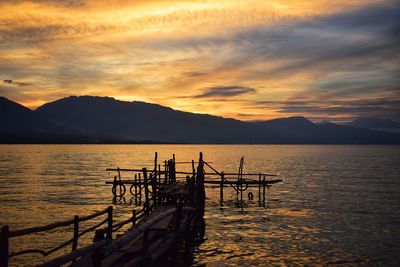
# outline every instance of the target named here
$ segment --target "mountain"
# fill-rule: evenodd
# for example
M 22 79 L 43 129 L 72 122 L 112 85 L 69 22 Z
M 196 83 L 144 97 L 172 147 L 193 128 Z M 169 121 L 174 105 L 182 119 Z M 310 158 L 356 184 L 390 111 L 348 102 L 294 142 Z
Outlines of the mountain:
M 339 125 L 332 123 L 328 123 L 316 124 L 303 117 L 291 117 L 287 118 L 281 118 L 267 121 L 255 122 L 257 125 L 262 126 L 270 131 L 275 135 L 280 136 L 280 140 L 278 142 L 282 143 L 305 144 L 375 144 L 396 143 L 400 143 L 400 135 L 380 132 L 366 129 L 362 129 L 349 126 Z
M 396 122 L 392 120 L 379 118 L 365 117 L 360 117 L 347 124 L 346 125 L 354 127 L 367 129 L 376 130 L 386 131 L 387 132 L 400 133 L 400 123 Z
M 58 130 L 56 126 L 31 110 L 19 104 L 9 100 L 3 97 L 0 97 L 0 118 L 1 122 L 0 127 L 0 133 L 33 132 L 54 132 Z
M 268 134 L 258 131 L 259 127 L 250 123 L 214 116 L 178 111 L 159 105 L 136 101 L 132 102 L 119 101 L 112 98 L 85 96 L 77 97 L 73 96 L 46 104 L 38 108 L 36 112 L 49 120 L 62 126 L 81 131 L 85 131 L 89 134 L 104 138 L 112 138 L 128 140 L 155 140 L 165 142 L 206 143 L 262 143 L 267 140 Z
M 310 138 L 310 134 L 314 132 L 317 126 L 306 118 L 298 116 L 298 117 L 281 118 L 265 121 L 254 122 L 255 124 L 267 130 L 271 131 L 275 136 L 279 136 L 278 143 L 307 143 L 312 142 L 313 138 Z
M 93 141 L 92 139 L 88 138 L 73 130 L 59 126 L 45 118 L 38 113 L 31 110 L 19 104 L 0 96 L 0 143 L 40 143 L 67 142 L 65 143 L 74 142 L 84 142 Z
M 247 122 L 215 116 L 178 111 L 159 105 L 136 101 L 130 102 L 117 100 L 107 97 L 82 96 L 78 97 L 72 96 L 48 103 L 33 111 L 16 103 L 0 97 L 0 143 L 146 143 L 218 143 L 255 144 L 354 144 L 400 144 L 400 134 L 394 134 L 332 123 L 326 124 L 316 124 L 303 117 L 293 117 L 255 122 Z

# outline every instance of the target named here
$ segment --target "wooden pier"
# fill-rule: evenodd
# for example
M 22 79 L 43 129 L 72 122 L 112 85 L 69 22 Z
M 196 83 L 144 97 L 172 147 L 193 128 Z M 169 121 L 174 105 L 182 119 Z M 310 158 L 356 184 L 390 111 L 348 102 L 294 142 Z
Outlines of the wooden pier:
M 194 246 L 203 240 L 205 229 L 204 219 L 205 201 L 205 185 L 220 187 L 220 203 L 224 203 L 224 192 L 228 187 L 234 189 L 238 201 L 243 202 L 243 193 L 250 187 L 258 187 L 258 201 L 260 205 L 265 203 L 266 187 L 281 181 L 277 179 L 266 179 L 276 175 L 257 173 L 243 173 L 243 157 L 241 160 L 238 173 L 229 173 L 219 172 L 204 160 L 201 152 L 198 162 L 186 162 L 182 164 L 191 164 L 192 172 L 186 172 L 176 171 L 176 164 L 181 164 L 175 161 L 175 155 L 172 159 L 163 162 L 163 168 L 158 164 L 156 152 L 152 171 L 146 168 L 138 169 L 127 169 L 115 168 L 106 170 L 116 173 L 112 181 L 106 181 L 111 187 L 114 203 L 123 198 L 127 193 L 128 185 L 134 204 L 140 207 L 140 211 L 133 210 L 130 218 L 123 221 L 117 222 L 113 216 L 113 206 L 88 216 L 82 217 L 75 216 L 72 220 L 55 223 L 45 226 L 13 231 L 6 226 L 1 229 L 0 236 L 0 267 L 7 267 L 10 258 L 29 253 L 36 253 L 47 256 L 71 244 L 71 252 L 54 258 L 40 265 L 46 267 L 67 265 L 72 266 L 175 266 L 182 263 L 182 254 L 190 253 Z M 73 224 L 73 231 L 71 239 L 47 251 L 36 249 L 30 249 L 9 253 L 9 238 L 47 231 Z M 78 248 L 78 238 L 90 232 L 94 233 L 93 244 Z M 106 218 L 89 228 L 82 231 L 78 223 L 106 215 Z M 131 227 L 124 234 L 115 236 L 116 231 L 127 225 Z M 127 173 L 134 179 L 122 179 L 122 173 Z M 206 173 L 206 167 L 213 171 Z M 247 195 L 253 199 L 252 192 Z

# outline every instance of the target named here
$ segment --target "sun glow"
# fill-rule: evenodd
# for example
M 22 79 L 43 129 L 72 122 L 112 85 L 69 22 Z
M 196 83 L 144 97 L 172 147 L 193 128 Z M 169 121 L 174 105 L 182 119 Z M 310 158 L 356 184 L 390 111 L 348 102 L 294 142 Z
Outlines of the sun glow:
M 356 47 L 372 45 L 377 42 L 376 33 L 351 27 L 358 24 L 350 22 L 357 14 L 377 7 L 391 9 L 390 3 L 380 1 L 347 1 L 339 4 L 328 1 L 250 1 L 182 1 L 88 1 L 34 1 L 0 2 L 0 62 L 1 80 L 11 80 L 15 82 L 0 84 L 0 94 L 34 108 L 43 103 L 67 96 L 88 94 L 114 97 L 118 99 L 149 101 L 188 111 L 230 116 L 241 119 L 261 119 L 273 116 L 298 114 L 296 107 L 290 110 L 277 104 L 298 99 L 314 102 L 327 98 L 331 101 L 344 100 L 336 87 L 330 90 L 319 88 L 333 72 L 347 72 L 351 70 L 354 77 L 362 81 L 366 66 L 379 77 L 387 77 L 376 88 L 389 88 L 397 81 L 391 73 L 397 70 L 394 57 L 379 61 L 380 55 L 366 54 L 362 57 L 351 57 L 362 51 Z M 352 99 L 373 99 L 382 91 L 350 89 L 346 94 L 351 94 Z M 235 96 L 232 92 L 221 92 L 234 87 L 254 88 L 253 93 L 241 92 Z M 208 97 L 198 97 L 203 92 L 216 87 L 223 88 Z M 378 41 L 390 49 L 392 44 L 389 38 Z M 318 116 L 337 116 L 322 111 Z M 276 105 L 270 106 L 264 103 L 276 101 Z M 381 28 L 391 25 L 382 21 Z M 345 89 L 353 85 L 340 85 Z M 350 24 L 336 26 L 339 22 Z M 350 116 L 345 111 L 340 116 Z

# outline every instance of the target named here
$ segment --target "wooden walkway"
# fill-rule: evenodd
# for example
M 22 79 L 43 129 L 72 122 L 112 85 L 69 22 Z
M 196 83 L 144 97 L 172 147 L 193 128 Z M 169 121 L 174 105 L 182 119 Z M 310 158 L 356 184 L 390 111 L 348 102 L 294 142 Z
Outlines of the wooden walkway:
M 117 250 L 113 249 L 111 254 L 104 257 L 98 266 L 107 267 L 116 266 L 114 267 L 147 265 L 147 263 L 156 262 L 166 249 L 168 249 L 176 240 L 177 227 L 175 213 L 176 207 L 172 206 L 165 206 L 158 208 L 148 216 L 145 218 L 147 219 L 142 222 L 145 223 L 166 212 L 170 214 L 159 221 L 153 224 L 145 231 L 129 241 L 125 243 L 122 247 Z M 76 267 L 88 267 L 95 266 L 93 258 L 100 256 L 95 253 L 90 253 L 73 263 L 71 266 Z M 186 211 L 181 215 L 189 219 L 194 212 Z M 160 250 L 164 247 L 164 250 Z

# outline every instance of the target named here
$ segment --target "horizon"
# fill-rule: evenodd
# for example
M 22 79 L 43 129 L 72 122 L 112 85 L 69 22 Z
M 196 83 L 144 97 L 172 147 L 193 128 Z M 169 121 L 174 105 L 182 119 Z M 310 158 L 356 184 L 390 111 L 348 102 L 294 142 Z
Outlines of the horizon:
M 336 5 L 326 1 L 294 1 L 284 0 L 267 3 L 262 1 L 247 6 L 246 1 L 137 1 L 133 2 L 72 1 L 3 1 L 0 6 L 3 11 L 0 15 L 0 94 L 31 109 L 70 95 L 86 95 L 109 96 L 122 101 L 140 101 L 157 104 L 183 111 L 233 118 L 244 121 L 264 120 L 301 115 L 313 121 L 346 122 L 358 117 L 376 117 L 400 121 L 398 30 L 400 9 L 396 1 L 350 1 Z
M 317 121 L 309 118 L 300 114 L 296 114 L 291 116 L 271 118 L 267 120 L 248 120 L 233 118 L 244 122 L 257 122 L 273 120 L 280 119 L 299 118 L 303 118 L 317 124 L 322 123 L 328 122 L 326 123 L 344 124 L 349 123 L 355 120 L 367 118 L 368 119 L 381 119 L 390 120 L 399 123 L 400 121 L 388 118 L 378 117 L 355 117 L 347 118 L 350 120 L 344 121 L 335 121 L 323 120 Z M 31 110 L 32 112 L 36 110 L 44 105 L 64 99 L 71 98 L 89 97 L 94 98 L 108 98 L 116 101 L 123 102 L 131 103 L 138 102 L 155 105 L 159 105 L 168 108 L 172 107 L 165 106 L 155 103 L 148 102 L 135 100 L 130 101 L 126 100 L 121 100 L 114 97 L 107 96 L 85 95 L 71 95 L 65 97 L 48 102 L 41 105 L 33 109 L 6 97 L 0 96 L 10 101 L 14 102 L 23 106 Z M 216 116 L 221 117 L 227 119 L 232 119 L 229 117 L 220 116 L 206 113 L 192 113 L 195 114 L 199 114 Z M 187 112 L 189 112 L 177 109 L 172 110 Z

